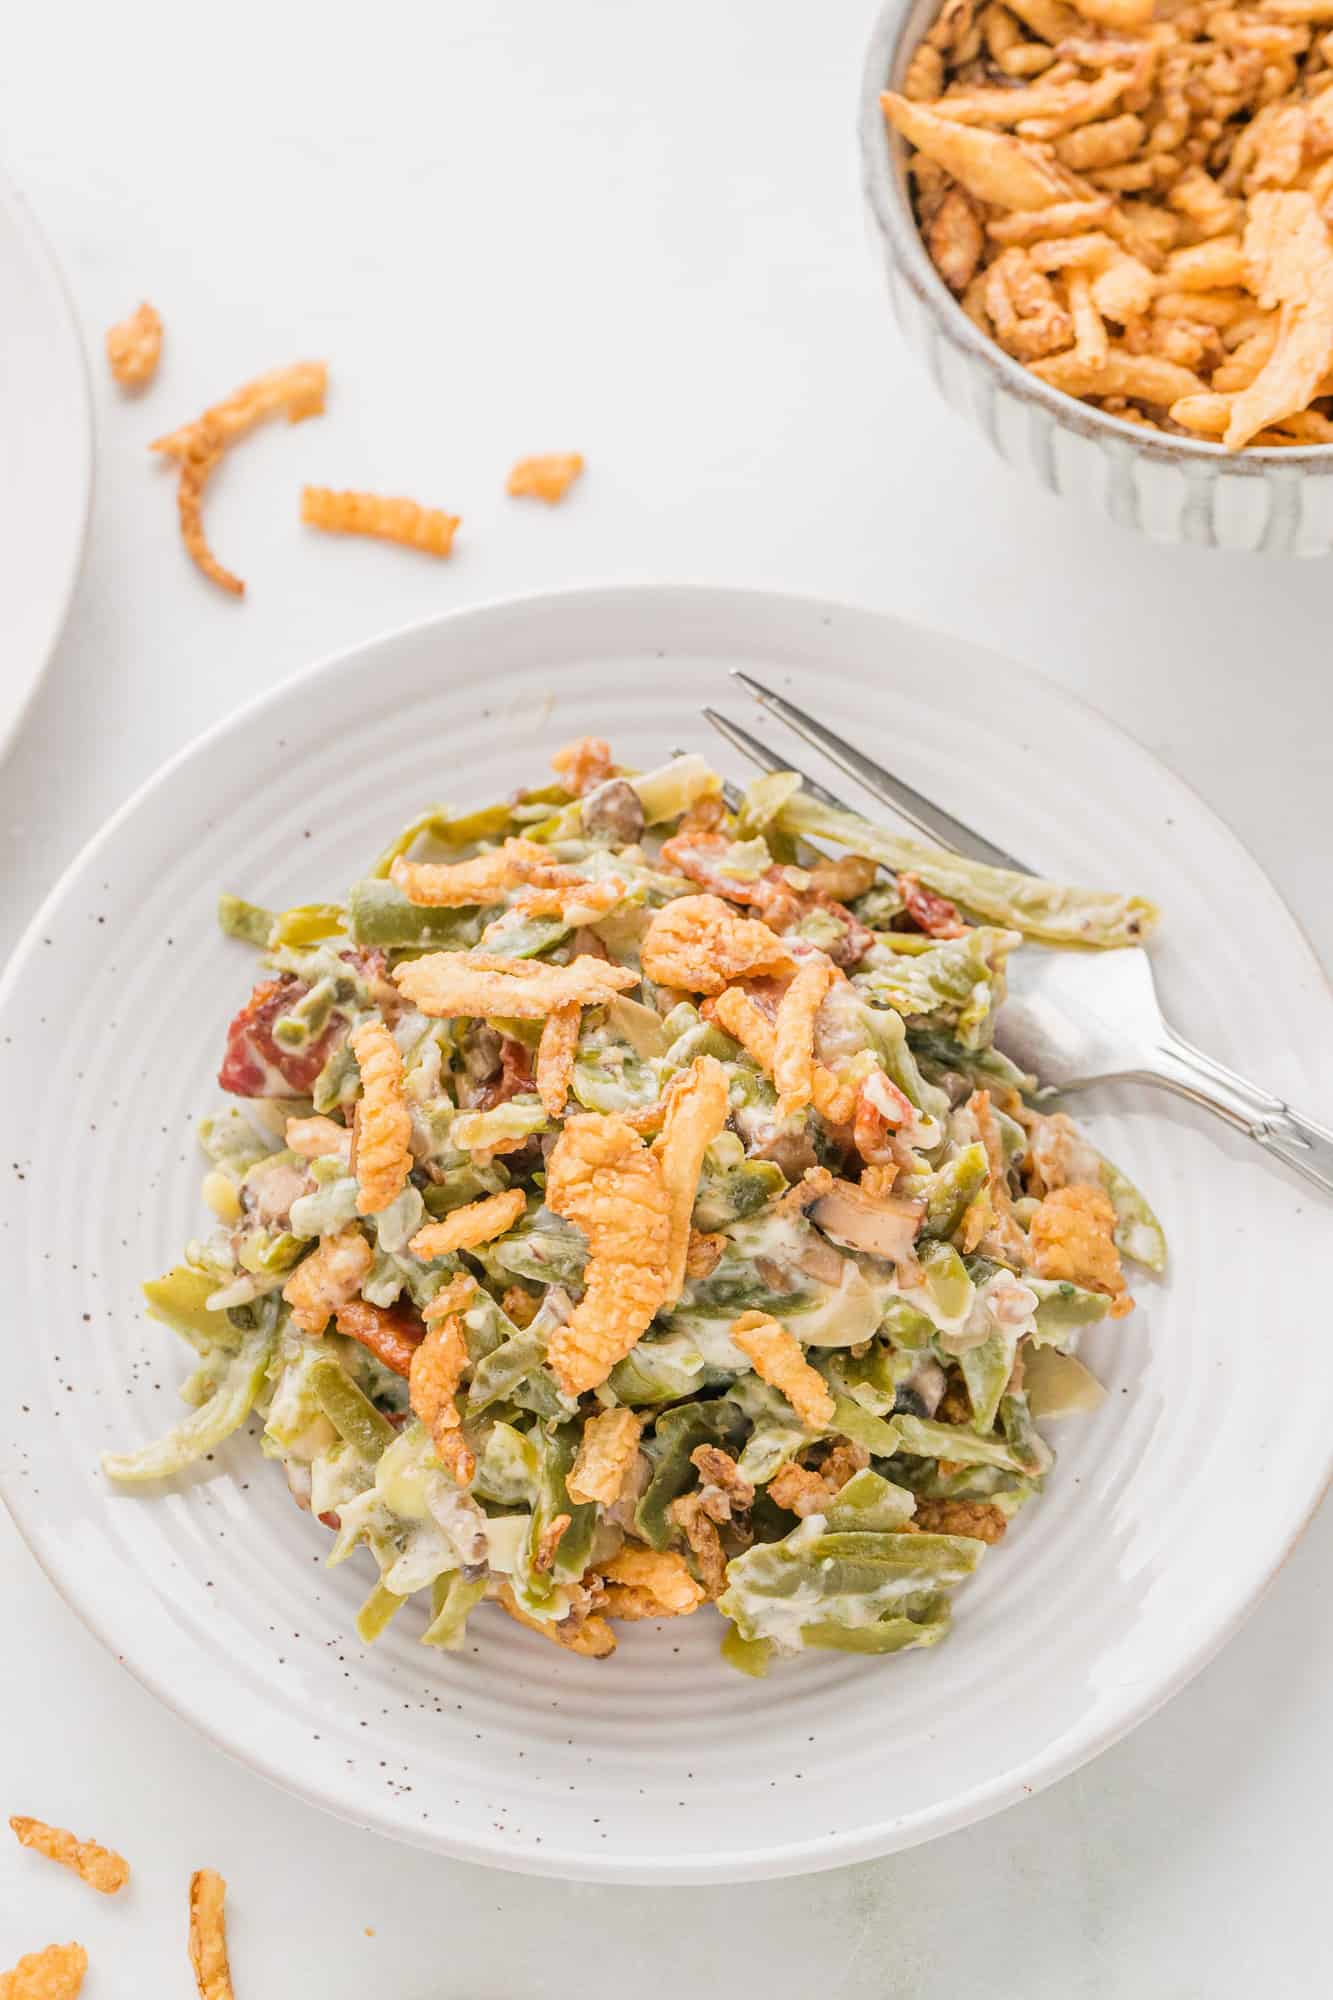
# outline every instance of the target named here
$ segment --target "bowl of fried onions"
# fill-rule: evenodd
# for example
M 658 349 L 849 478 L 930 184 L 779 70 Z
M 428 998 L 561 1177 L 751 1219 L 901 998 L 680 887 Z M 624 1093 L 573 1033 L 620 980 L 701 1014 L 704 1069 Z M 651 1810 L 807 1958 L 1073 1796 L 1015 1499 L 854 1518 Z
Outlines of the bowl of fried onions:
M 892 0 L 880 16 L 868 54 L 860 114 L 865 194 L 899 323 L 949 401 L 1013 464 L 1158 541 L 1270 553 L 1325 554 L 1333 544 L 1333 11 L 1328 0 L 1237 0 L 1229 6 L 1148 0 Z

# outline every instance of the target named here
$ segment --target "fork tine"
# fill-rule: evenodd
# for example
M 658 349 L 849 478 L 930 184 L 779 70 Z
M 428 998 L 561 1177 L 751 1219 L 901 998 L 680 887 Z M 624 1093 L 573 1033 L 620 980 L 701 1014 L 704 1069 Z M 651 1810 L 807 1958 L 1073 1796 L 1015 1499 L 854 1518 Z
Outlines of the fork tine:
M 732 668 L 732 674 L 760 704 L 870 792 L 924 834 L 932 842 L 960 852 L 986 864 L 1024 874 L 1032 873 L 1024 864 L 939 807 L 802 710 L 740 669 Z M 811 788 L 826 803 L 840 804 L 830 794 Z
M 716 710 L 705 706 L 701 712 L 712 726 L 735 748 L 765 772 L 791 771 L 801 779 L 803 789 L 821 802 L 836 810 L 851 810 L 846 804 L 809 776 L 773 753 L 759 740 Z

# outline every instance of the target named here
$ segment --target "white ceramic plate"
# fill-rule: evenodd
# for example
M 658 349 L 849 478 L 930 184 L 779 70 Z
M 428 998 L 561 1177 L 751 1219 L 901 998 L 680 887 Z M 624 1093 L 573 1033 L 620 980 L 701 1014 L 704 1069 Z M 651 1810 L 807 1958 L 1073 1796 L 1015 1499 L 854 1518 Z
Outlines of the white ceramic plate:
M 65 619 L 79 571 L 91 495 L 93 454 L 89 388 L 78 326 L 58 268 L 22 196 L 0 174 L 0 448 L 7 475 L 0 483 L 0 630 L 0 757 L 4 753 L 43 674 Z
M 211 1106 L 222 1028 L 252 979 L 252 957 L 214 931 L 213 900 L 226 887 L 276 906 L 340 892 L 406 816 L 437 798 L 475 804 L 529 777 L 568 736 L 595 729 L 641 765 L 675 744 L 709 743 L 697 706 L 730 699 L 725 670 L 739 664 L 780 683 L 1003 843 L 1059 874 L 1147 891 L 1166 909 L 1161 978 L 1172 1014 L 1201 1045 L 1328 1116 L 1318 1053 L 1333 1046 L 1333 1005 L 1312 955 L 1270 885 L 1221 824 L 1149 755 L 1064 694 L 990 654 L 877 615 L 769 596 L 659 588 L 572 594 L 463 613 L 364 648 L 282 687 L 184 752 L 121 812 L 57 886 L 0 990 L 0 1091 L 8 1132 L 0 1205 L 9 1330 L 0 1448 L 5 1495 L 49 1575 L 122 1662 L 218 1743 L 315 1802 L 398 1837 L 507 1867 L 605 1880 L 714 1882 L 829 1866 L 921 1841 L 1014 1802 L 1102 1749 L 1184 1683 L 1249 1610 L 1313 1509 L 1326 1477 L 1333 1424 L 1333 1350 L 1312 1306 L 1333 1207 L 1184 1106 L 1123 1088 L 1086 1103 L 1095 1139 L 1151 1192 L 1173 1241 L 1171 1282 L 1142 1288 L 1143 1309 L 1089 1346 L 1112 1393 L 1094 1419 L 1063 1423 L 1050 1487 L 961 1595 L 955 1632 L 941 1649 L 876 1664 L 826 1654 L 748 1682 L 721 1666 L 713 1616 L 629 1630 L 613 1663 L 571 1659 L 485 1607 L 458 1657 L 424 1651 L 402 1618 L 370 1653 L 351 1634 L 367 1579 L 356 1563 L 324 1571 L 325 1537 L 244 1437 L 201 1476 L 153 1498 L 111 1492 L 97 1471 L 102 1448 L 142 1443 L 174 1420 L 187 1357 L 137 1310 L 138 1281 L 166 1266 L 201 1223 L 192 1121 Z

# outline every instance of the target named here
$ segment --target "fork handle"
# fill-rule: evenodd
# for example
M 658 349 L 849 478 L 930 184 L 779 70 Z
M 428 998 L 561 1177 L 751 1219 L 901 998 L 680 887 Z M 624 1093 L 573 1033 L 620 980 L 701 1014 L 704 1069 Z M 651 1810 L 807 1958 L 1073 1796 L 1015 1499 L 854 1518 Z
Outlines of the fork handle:
M 1168 1026 L 1152 1068 L 1141 1072 L 1145 1080 L 1158 1083 L 1223 1118 L 1328 1193 L 1333 1193 L 1333 1132 L 1303 1116 L 1283 1100 L 1254 1085 L 1205 1054 Z

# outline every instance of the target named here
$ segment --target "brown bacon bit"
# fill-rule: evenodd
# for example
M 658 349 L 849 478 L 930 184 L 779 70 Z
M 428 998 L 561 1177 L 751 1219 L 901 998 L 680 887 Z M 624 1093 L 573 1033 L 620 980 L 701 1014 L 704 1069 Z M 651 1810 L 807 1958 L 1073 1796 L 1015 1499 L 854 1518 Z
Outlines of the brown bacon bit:
M 336 1042 L 346 1034 L 346 1022 L 335 1019 L 314 1042 L 299 1050 L 285 1049 L 273 1039 L 272 1028 L 310 989 L 288 973 L 257 985 L 228 1028 L 224 1058 L 218 1077 L 219 1086 L 228 1093 L 249 1098 L 308 1095 Z
M 897 877 L 907 914 L 921 931 L 935 938 L 946 939 L 965 935 L 968 927 L 962 920 L 956 907 L 952 902 L 926 887 L 915 874 L 904 872 Z
M 405 1379 L 409 1377 L 412 1358 L 424 1337 L 425 1327 L 406 1307 L 381 1308 L 357 1298 L 339 1307 L 335 1314 L 335 1325 L 339 1333 L 362 1344 L 387 1368 Z

